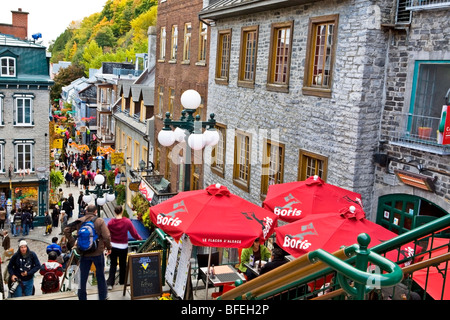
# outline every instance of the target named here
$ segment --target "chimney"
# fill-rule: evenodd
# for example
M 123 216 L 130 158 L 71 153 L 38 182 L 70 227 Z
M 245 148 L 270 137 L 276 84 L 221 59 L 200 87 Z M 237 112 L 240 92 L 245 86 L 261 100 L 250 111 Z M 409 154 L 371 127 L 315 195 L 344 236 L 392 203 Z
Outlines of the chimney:
M 148 35 L 148 70 L 151 70 L 156 64 L 156 27 L 154 26 L 150 26 L 147 33 Z
M 12 25 L 15 31 L 15 36 L 22 39 L 27 39 L 28 35 L 28 14 L 30 13 L 22 11 L 22 8 L 20 8 L 16 11 L 11 11 L 12 13 Z

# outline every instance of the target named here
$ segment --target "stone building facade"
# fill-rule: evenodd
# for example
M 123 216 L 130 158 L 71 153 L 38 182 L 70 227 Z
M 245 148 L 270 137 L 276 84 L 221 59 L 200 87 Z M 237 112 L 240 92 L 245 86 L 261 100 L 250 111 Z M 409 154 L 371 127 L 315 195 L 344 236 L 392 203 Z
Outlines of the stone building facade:
M 33 210 L 40 217 L 35 220 L 43 222 L 44 211 L 48 208 L 46 193 L 48 193 L 49 155 L 49 125 L 50 100 L 49 89 L 53 83 L 49 75 L 49 63 L 44 46 L 39 45 L 12 37 L 0 35 L 0 60 L 2 68 L 0 74 L 0 200 L 11 199 L 14 207 L 21 206 L 32 206 Z
M 318 172 L 327 182 L 360 193 L 367 216 L 375 221 L 379 194 L 374 190 L 385 190 L 378 183 L 382 179 L 379 166 L 374 161 L 374 154 L 379 154 L 381 137 L 380 126 L 391 101 L 403 100 L 405 88 L 398 81 L 408 82 L 410 68 L 402 60 L 423 45 L 420 40 L 442 46 L 448 45 L 448 36 L 439 36 L 432 31 L 429 40 L 423 38 L 426 33 L 421 25 L 433 20 L 429 17 L 418 23 L 417 30 L 409 33 L 415 43 L 402 41 L 405 32 L 394 33 L 397 3 L 393 1 L 286 1 L 278 2 L 276 9 L 262 1 L 241 1 L 239 6 L 233 1 L 209 2 L 199 14 L 200 18 L 209 21 L 211 25 L 210 61 L 208 91 L 208 111 L 216 113 L 216 119 L 226 130 L 224 149 L 224 169 L 217 173 L 210 151 L 205 151 L 206 162 L 213 165 L 205 167 L 205 184 L 220 183 L 228 186 L 231 191 L 255 203 L 261 203 L 264 198 L 263 184 L 267 160 L 265 154 L 267 140 L 271 145 L 280 146 L 280 161 L 275 163 L 278 177 L 275 183 L 303 180 L 305 172 L 305 159 L 313 164 L 319 162 L 324 168 Z M 324 92 L 317 78 L 311 79 L 311 47 L 314 40 L 311 35 L 321 24 L 329 24 L 331 20 L 335 29 L 332 60 L 331 85 Z M 287 86 L 270 85 L 274 30 L 288 24 L 292 33 Z M 242 58 L 243 37 L 250 28 L 257 29 L 257 42 L 254 85 L 244 86 L 240 83 Z M 236 180 L 236 132 L 245 132 L 250 138 L 250 160 L 248 184 L 243 188 Z M 223 58 L 218 47 L 223 41 L 220 35 L 228 32 L 231 36 L 229 58 L 229 76 L 226 80 L 218 78 L 216 61 Z M 441 167 L 447 158 L 435 156 L 435 165 L 448 174 L 448 168 Z M 441 21 L 442 31 L 448 30 L 448 21 Z M 391 57 L 395 55 L 400 67 L 394 65 Z M 445 17 L 445 13 L 437 15 Z
M 437 1 L 438 9 L 428 5 L 412 7 L 407 19 L 401 24 L 387 25 L 388 40 L 386 50 L 386 76 L 383 88 L 383 110 L 380 125 L 380 144 L 378 152 L 382 156 L 376 166 L 373 202 L 372 206 L 378 222 L 389 227 L 395 231 L 401 232 L 416 226 L 418 218 L 437 217 L 450 213 L 450 144 L 443 144 L 439 139 L 439 125 L 445 120 L 442 116 L 442 107 L 450 105 L 450 18 L 450 1 Z M 428 136 L 423 135 L 420 130 L 428 129 Z

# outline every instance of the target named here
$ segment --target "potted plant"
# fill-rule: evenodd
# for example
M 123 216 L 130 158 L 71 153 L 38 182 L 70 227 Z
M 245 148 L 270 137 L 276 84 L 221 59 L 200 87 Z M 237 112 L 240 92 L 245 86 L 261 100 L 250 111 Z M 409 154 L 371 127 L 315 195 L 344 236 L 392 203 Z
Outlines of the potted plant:
M 429 127 L 421 126 L 423 127 L 418 127 L 418 135 L 420 139 L 424 139 L 426 140 L 430 138 L 432 129 L 433 128 Z
M 125 203 L 126 193 L 126 189 L 125 185 L 119 184 L 117 185 L 115 185 L 114 189 L 116 193 L 116 201 L 117 205 L 122 205 Z

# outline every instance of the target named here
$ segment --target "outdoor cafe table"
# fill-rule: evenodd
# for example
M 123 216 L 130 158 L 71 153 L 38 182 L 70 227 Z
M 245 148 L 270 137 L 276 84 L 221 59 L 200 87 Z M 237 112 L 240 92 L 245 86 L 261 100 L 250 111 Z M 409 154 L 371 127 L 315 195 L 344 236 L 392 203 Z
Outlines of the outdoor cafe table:
M 241 280 L 245 282 L 246 278 L 230 265 L 222 265 L 214 267 L 215 277 L 214 275 L 212 279 L 210 273 L 209 279 L 210 283 L 215 287 L 223 286 L 227 284 L 233 284 L 237 280 Z M 200 269 L 203 278 L 206 279 L 206 275 L 208 270 L 207 266 Z
M 257 265 L 252 266 L 252 265 L 248 263 L 244 263 L 244 266 L 251 271 L 254 275 L 259 276 L 261 271 L 261 268 L 256 266 Z

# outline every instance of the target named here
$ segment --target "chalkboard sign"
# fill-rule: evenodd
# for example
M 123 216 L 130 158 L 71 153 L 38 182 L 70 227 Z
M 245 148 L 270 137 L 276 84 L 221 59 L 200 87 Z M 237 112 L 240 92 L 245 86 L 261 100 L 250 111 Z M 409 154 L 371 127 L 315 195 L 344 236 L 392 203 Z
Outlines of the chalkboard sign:
M 127 284 L 128 275 L 130 275 L 130 281 L 129 281 L 131 292 L 131 299 L 136 299 L 160 296 L 162 292 L 161 267 L 161 257 L 159 252 L 146 252 L 148 253 L 132 254 L 128 256 L 127 272 L 126 275 L 125 284 Z M 124 285 L 123 295 L 125 295 L 127 285 Z

